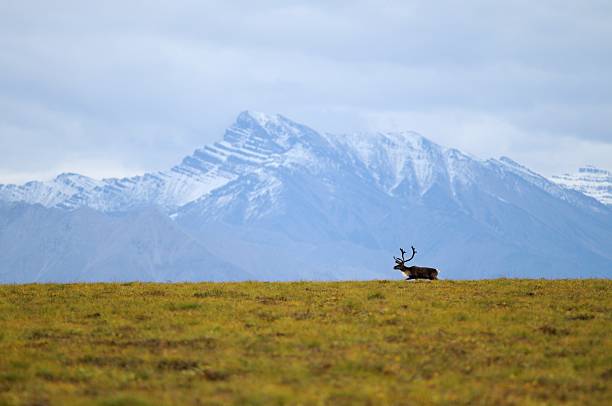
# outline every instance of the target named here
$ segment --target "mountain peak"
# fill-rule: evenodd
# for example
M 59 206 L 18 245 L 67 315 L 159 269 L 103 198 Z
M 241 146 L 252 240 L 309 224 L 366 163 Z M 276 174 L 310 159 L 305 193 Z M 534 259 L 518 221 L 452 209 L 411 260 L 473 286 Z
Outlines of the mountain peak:
M 85 176 L 76 173 L 70 172 L 63 172 L 65 173 L 61 173 L 55 177 L 55 180 L 59 181 L 71 179 L 85 178 Z
M 269 114 L 261 112 L 249 110 L 245 110 L 238 115 L 236 119 L 236 124 L 256 124 L 264 128 L 268 127 L 270 125 L 279 125 L 281 120 L 290 121 L 278 114 Z
M 551 180 L 567 188 L 576 190 L 594 198 L 607 205 L 612 207 L 612 173 L 607 170 L 590 165 L 586 165 L 583 167 L 579 168 L 577 173 L 572 174 L 566 173 L 562 175 L 558 175 L 552 176 Z
M 611 176 L 611 172 L 607 170 L 591 165 L 585 165 L 584 167 L 580 167 L 577 171 L 581 174 L 590 174 L 598 176 Z
M 293 121 L 279 114 L 270 114 L 246 110 L 240 113 L 237 117 L 233 125 L 228 128 L 224 136 L 224 141 L 236 146 L 241 146 L 250 145 L 255 148 L 255 152 L 261 153 L 268 152 L 278 153 L 289 149 L 298 143 L 309 142 L 321 138 L 315 131 L 304 125 Z

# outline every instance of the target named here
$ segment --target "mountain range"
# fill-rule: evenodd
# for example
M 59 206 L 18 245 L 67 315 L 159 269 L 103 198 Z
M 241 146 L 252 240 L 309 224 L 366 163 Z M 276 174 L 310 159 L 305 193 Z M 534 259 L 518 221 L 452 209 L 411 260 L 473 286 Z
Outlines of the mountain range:
M 480 159 L 452 148 L 443 147 L 414 132 L 330 134 L 317 131 L 279 115 L 242 112 L 219 141 L 198 149 L 169 170 L 129 178 L 97 180 L 73 173 L 62 174 L 47 182 L 32 181 L 22 185 L 0 185 L 0 282 L 144 281 L 352 279 L 395 278 L 402 276 L 391 267 L 400 247 L 417 247 L 414 263 L 440 268 L 440 278 L 536 277 L 612 277 L 612 208 L 590 196 L 554 182 L 505 157 L 498 159 Z

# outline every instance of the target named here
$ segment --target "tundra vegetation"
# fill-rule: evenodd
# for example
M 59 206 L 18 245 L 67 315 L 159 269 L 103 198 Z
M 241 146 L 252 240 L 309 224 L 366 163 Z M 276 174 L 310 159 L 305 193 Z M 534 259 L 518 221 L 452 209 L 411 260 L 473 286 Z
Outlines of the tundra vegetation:
M 81 405 L 320 404 L 340 405 L 345 404 L 612 404 L 612 280 L 508 280 L 477 281 L 405 281 L 257 283 L 5 285 L 0 287 L 0 405 Z

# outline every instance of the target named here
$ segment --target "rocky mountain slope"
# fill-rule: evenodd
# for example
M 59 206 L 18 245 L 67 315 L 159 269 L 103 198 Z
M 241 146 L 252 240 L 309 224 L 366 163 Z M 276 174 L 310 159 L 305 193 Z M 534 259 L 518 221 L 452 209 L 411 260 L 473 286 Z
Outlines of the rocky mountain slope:
M 592 166 L 587 166 L 578 169 L 578 172 L 573 174 L 565 174 L 556 176 L 552 176 L 551 180 L 556 183 L 570 189 L 576 190 L 594 198 L 606 205 L 612 206 L 612 172 Z
M 187 235 L 165 215 L 152 208 L 129 212 L 108 214 L 85 207 L 70 211 L 20 203 L 0 204 L 0 283 L 117 281 L 220 280 L 244 280 L 251 276 L 212 255 L 203 245 Z

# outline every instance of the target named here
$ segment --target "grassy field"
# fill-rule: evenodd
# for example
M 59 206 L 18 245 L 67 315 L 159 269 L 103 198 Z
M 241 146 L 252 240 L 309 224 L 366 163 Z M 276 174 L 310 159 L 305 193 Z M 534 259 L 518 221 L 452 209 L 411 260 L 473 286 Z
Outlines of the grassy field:
M 612 280 L 492 280 L 472 282 L 445 281 L 427 282 L 382 281 L 327 283 L 250 283 L 18 285 L 0 286 L 0 405 L 48 405 L 93 404 L 107 405 L 296 404 L 375 404 L 612 404 Z

